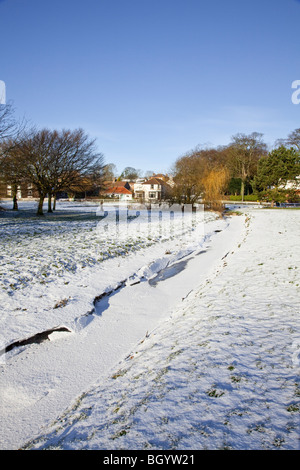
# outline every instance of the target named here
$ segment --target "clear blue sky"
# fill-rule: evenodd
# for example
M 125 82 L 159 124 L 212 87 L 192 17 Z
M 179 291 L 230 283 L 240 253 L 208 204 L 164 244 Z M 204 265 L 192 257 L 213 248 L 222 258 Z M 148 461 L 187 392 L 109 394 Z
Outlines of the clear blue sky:
M 229 143 L 232 136 L 239 132 L 248 133 L 255 131 L 263 133 L 266 141 L 271 147 L 277 138 L 283 138 L 294 129 L 300 127 L 300 106 L 292 103 L 292 82 L 300 79 L 300 1 L 293 0 L 67 0 L 0 0 L 0 79 L 6 82 L 6 97 L 13 102 L 18 117 L 26 116 L 36 127 L 63 128 L 83 128 L 91 137 L 96 138 L 99 150 L 105 154 L 106 163 L 114 163 L 120 172 L 127 166 L 158 172 L 168 172 L 176 158 L 198 145 L 216 146 Z

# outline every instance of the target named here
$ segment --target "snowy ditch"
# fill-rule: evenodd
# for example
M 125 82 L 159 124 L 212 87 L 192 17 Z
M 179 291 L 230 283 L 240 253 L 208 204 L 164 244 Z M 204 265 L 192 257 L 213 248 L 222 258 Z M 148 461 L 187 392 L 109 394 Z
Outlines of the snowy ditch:
M 0 339 L 1 349 L 7 351 L 0 359 L 0 413 L 2 425 L 0 431 L 0 444 L 2 448 L 18 448 L 44 425 L 61 413 L 69 403 L 100 378 L 106 376 L 143 338 L 147 338 L 160 322 L 169 317 L 172 309 L 178 302 L 182 302 L 199 283 L 203 282 L 211 269 L 218 264 L 236 238 L 240 238 L 240 231 L 243 226 L 241 218 L 223 219 L 212 213 L 201 213 L 197 219 L 191 214 L 186 219 L 182 232 L 182 215 L 176 213 L 170 227 L 170 218 L 152 220 L 150 230 L 148 224 L 148 213 L 143 223 L 135 228 L 136 243 L 125 253 L 120 254 L 118 250 L 128 244 L 128 238 L 119 239 L 106 236 L 106 247 L 112 242 L 117 249 L 111 257 L 96 263 L 92 266 L 78 269 L 71 273 L 66 271 L 62 278 L 51 272 L 47 284 L 35 280 L 26 287 L 20 285 L 12 293 L 4 289 L 1 294 Z M 84 262 L 87 246 L 90 255 L 93 251 L 100 227 L 95 224 L 93 230 L 84 230 L 81 221 L 76 229 L 73 221 L 72 230 L 72 253 L 76 253 L 76 260 Z M 51 241 L 39 234 L 31 245 L 23 245 L 24 260 L 29 254 L 37 256 L 37 246 L 49 266 L 52 253 L 47 249 Z M 56 249 L 69 256 L 68 231 L 66 222 L 58 230 L 54 227 L 55 236 L 51 239 Z M 17 251 L 19 234 L 9 240 L 7 248 L 11 251 L 11 244 L 15 243 Z M 148 244 L 139 243 L 142 233 Z M 3 245 L 2 256 L 7 256 Z M 128 231 L 132 241 L 134 233 Z M 15 263 L 20 266 L 21 262 L 18 258 Z M 21 269 L 26 270 L 26 261 Z M 85 220 L 88 227 L 91 221 Z M 42 222 L 36 221 L 37 227 Z
M 50 341 L 58 338 L 62 334 L 78 332 L 83 328 L 88 325 L 95 316 L 101 316 L 102 313 L 109 308 L 109 300 L 110 296 L 115 295 L 122 289 L 137 285 L 142 282 L 148 282 L 150 286 L 155 287 L 158 283 L 175 276 L 187 267 L 187 265 L 191 258 L 206 252 L 206 250 L 193 248 L 181 250 L 170 258 L 170 256 L 159 259 L 152 262 L 135 273 L 128 278 L 117 283 L 117 285 L 96 296 L 93 301 L 93 308 L 88 312 L 75 319 L 74 324 L 75 328 L 71 329 L 63 325 L 58 326 L 36 333 L 32 336 L 14 341 L 3 348 L 0 352 L 0 357 L 8 353 L 13 350 L 16 354 L 19 348 L 34 344 L 40 344 L 45 341 Z M 66 307 L 69 299 L 63 299 L 54 306 L 54 309 Z M 202 241 L 201 246 L 204 241 L 208 241 L 212 235 L 204 237 Z M 218 233 L 222 230 L 214 230 L 214 233 Z
M 228 226 L 228 221 L 219 219 L 215 213 L 204 213 L 202 206 L 195 215 L 188 205 L 184 214 L 178 205 L 167 210 L 155 207 L 150 211 L 140 206 L 129 209 L 122 206 L 97 206 L 90 204 L 81 204 L 59 203 L 55 216 L 46 220 L 34 217 L 30 211 L 33 203 L 22 203 L 27 212 L 22 218 L 13 213 L 7 214 L 3 213 L 1 219 L 1 273 L 0 292 L 3 313 L 2 320 L 12 324 L 11 332 L 6 325 L 0 338 L 0 358 L 9 353 L 8 357 L 23 350 L 25 346 L 59 338 L 60 335 L 77 332 L 90 322 L 92 315 L 100 315 L 99 301 L 105 297 L 107 303 L 110 296 L 126 286 L 131 286 L 146 280 L 153 287 L 167 277 L 174 276 L 184 268 L 190 257 L 203 252 L 203 245 L 214 235 Z M 63 321 L 62 311 L 69 311 L 73 302 L 74 294 L 56 301 L 53 307 L 43 308 L 44 301 L 39 300 L 50 290 L 50 298 L 62 291 L 69 292 L 72 283 L 76 283 L 92 270 L 94 275 L 99 276 L 98 269 L 105 271 L 120 270 L 120 264 L 124 265 L 133 254 L 137 259 L 149 260 L 147 264 L 133 272 L 128 271 L 128 263 L 125 272 L 127 276 L 121 280 L 113 276 L 114 280 L 112 284 L 102 284 L 102 292 L 87 300 L 92 307 L 86 312 L 75 311 Z M 25 321 L 25 335 L 22 336 L 23 320 L 32 317 L 28 312 L 31 308 L 41 327 Z M 50 309 L 57 314 L 46 317 Z M 56 318 L 62 318 L 62 323 L 57 325 Z M 205 234 L 206 228 L 212 224 L 212 228 Z M 141 259 L 135 255 L 142 251 Z M 221 224 L 223 229 L 215 228 Z M 20 320 L 20 332 L 18 326 Z

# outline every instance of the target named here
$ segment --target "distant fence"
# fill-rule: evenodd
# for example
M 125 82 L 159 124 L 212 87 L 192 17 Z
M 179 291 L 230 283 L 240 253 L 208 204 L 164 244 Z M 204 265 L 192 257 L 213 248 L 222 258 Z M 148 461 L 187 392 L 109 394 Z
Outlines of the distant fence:
M 277 202 L 276 207 L 300 207 L 300 203 L 278 203 Z

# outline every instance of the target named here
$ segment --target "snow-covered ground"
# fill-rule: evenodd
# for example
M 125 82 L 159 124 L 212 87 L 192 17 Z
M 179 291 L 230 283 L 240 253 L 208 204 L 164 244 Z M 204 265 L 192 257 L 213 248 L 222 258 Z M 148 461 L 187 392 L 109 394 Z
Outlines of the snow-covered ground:
M 216 215 L 212 213 L 204 213 L 200 210 L 195 214 L 186 213 L 184 217 L 178 212 L 164 211 L 160 220 L 158 212 L 152 211 L 150 221 L 148 212 L 142 209 L 137 217 L 127 224 L 127 215 L 124 206 L 104 206 L 103 211 L 96 204 L 60 202 L 55 214 L 42 218 L 35 217 L 35 212 L 29 212 L 19 218 L 18 213 L 8 215 L 1 213 L 0 224 L 0 293 L 1 297 L 0 334 L 0 349 L 16 341 L 63 324 L 73 330 L 76 326 L 75 322 L 94 307 L 94 299 L 103 293 L 114 289 L 123 281 L 134 277 L 131 282 L 144 275 L 149 278 L 168 264 L 172 264 L 183 257 L 200 249 L 205 241 L 220 227 L 228 224 L 222 220 L 216 220 Z M 34 206 L 33 202 L 19 202 L 21 209 L 29 211 Z M 129 211 L 129 216 L 136 215 L 137 209 Z M 11 202 L 1 205 L 11 208 Z M 118 223 L 116 223 L 116 207 L 118 211 Z M 102 218 L 106 211 L 107 216 Z
M 49 341 L 14 348 L 2 357 L 0 368 L 1 419 L 0 448 L 117 449 L 299 449 L 300 345 L 299 302 L 299 236 L 300 212 L 295 210 L 270 210 L 246 208 L 241 215 L 221 219 L 210 213 L 196 217 L 191 214 L 184 217 L 184 228 L 180 214 L 175 214 L 174 220 L 153 218 L 150 225 L 146 219 L 124 234 L 124 224 L 121 236 L 104 229 L 103 220 L 54 221 L 52 225 L 48 221 L 2 219 L 6 238 L 1 238 L 2 274 L 4 278 L 1 293 L 1 318 L 2 348 L 40 332 L 58 327 L 65 328 L 49 335 Z M 104 291 L 112 293 L 100 298 Z

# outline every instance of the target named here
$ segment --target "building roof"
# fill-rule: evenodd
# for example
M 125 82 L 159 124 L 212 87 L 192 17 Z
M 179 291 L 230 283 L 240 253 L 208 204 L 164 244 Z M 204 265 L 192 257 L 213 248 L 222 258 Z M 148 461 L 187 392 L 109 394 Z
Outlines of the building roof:
M 151 177 L 151 178 L 143 183 L 141 184 L 157 184 L 162 185 L 166 183 L 160 179 L 155 177 Z
M 123 186 L 114 186 L 112 187 L 107 189 L 103 191 L 104 193 L 109 194 L 132 194 L 132 192 Z

